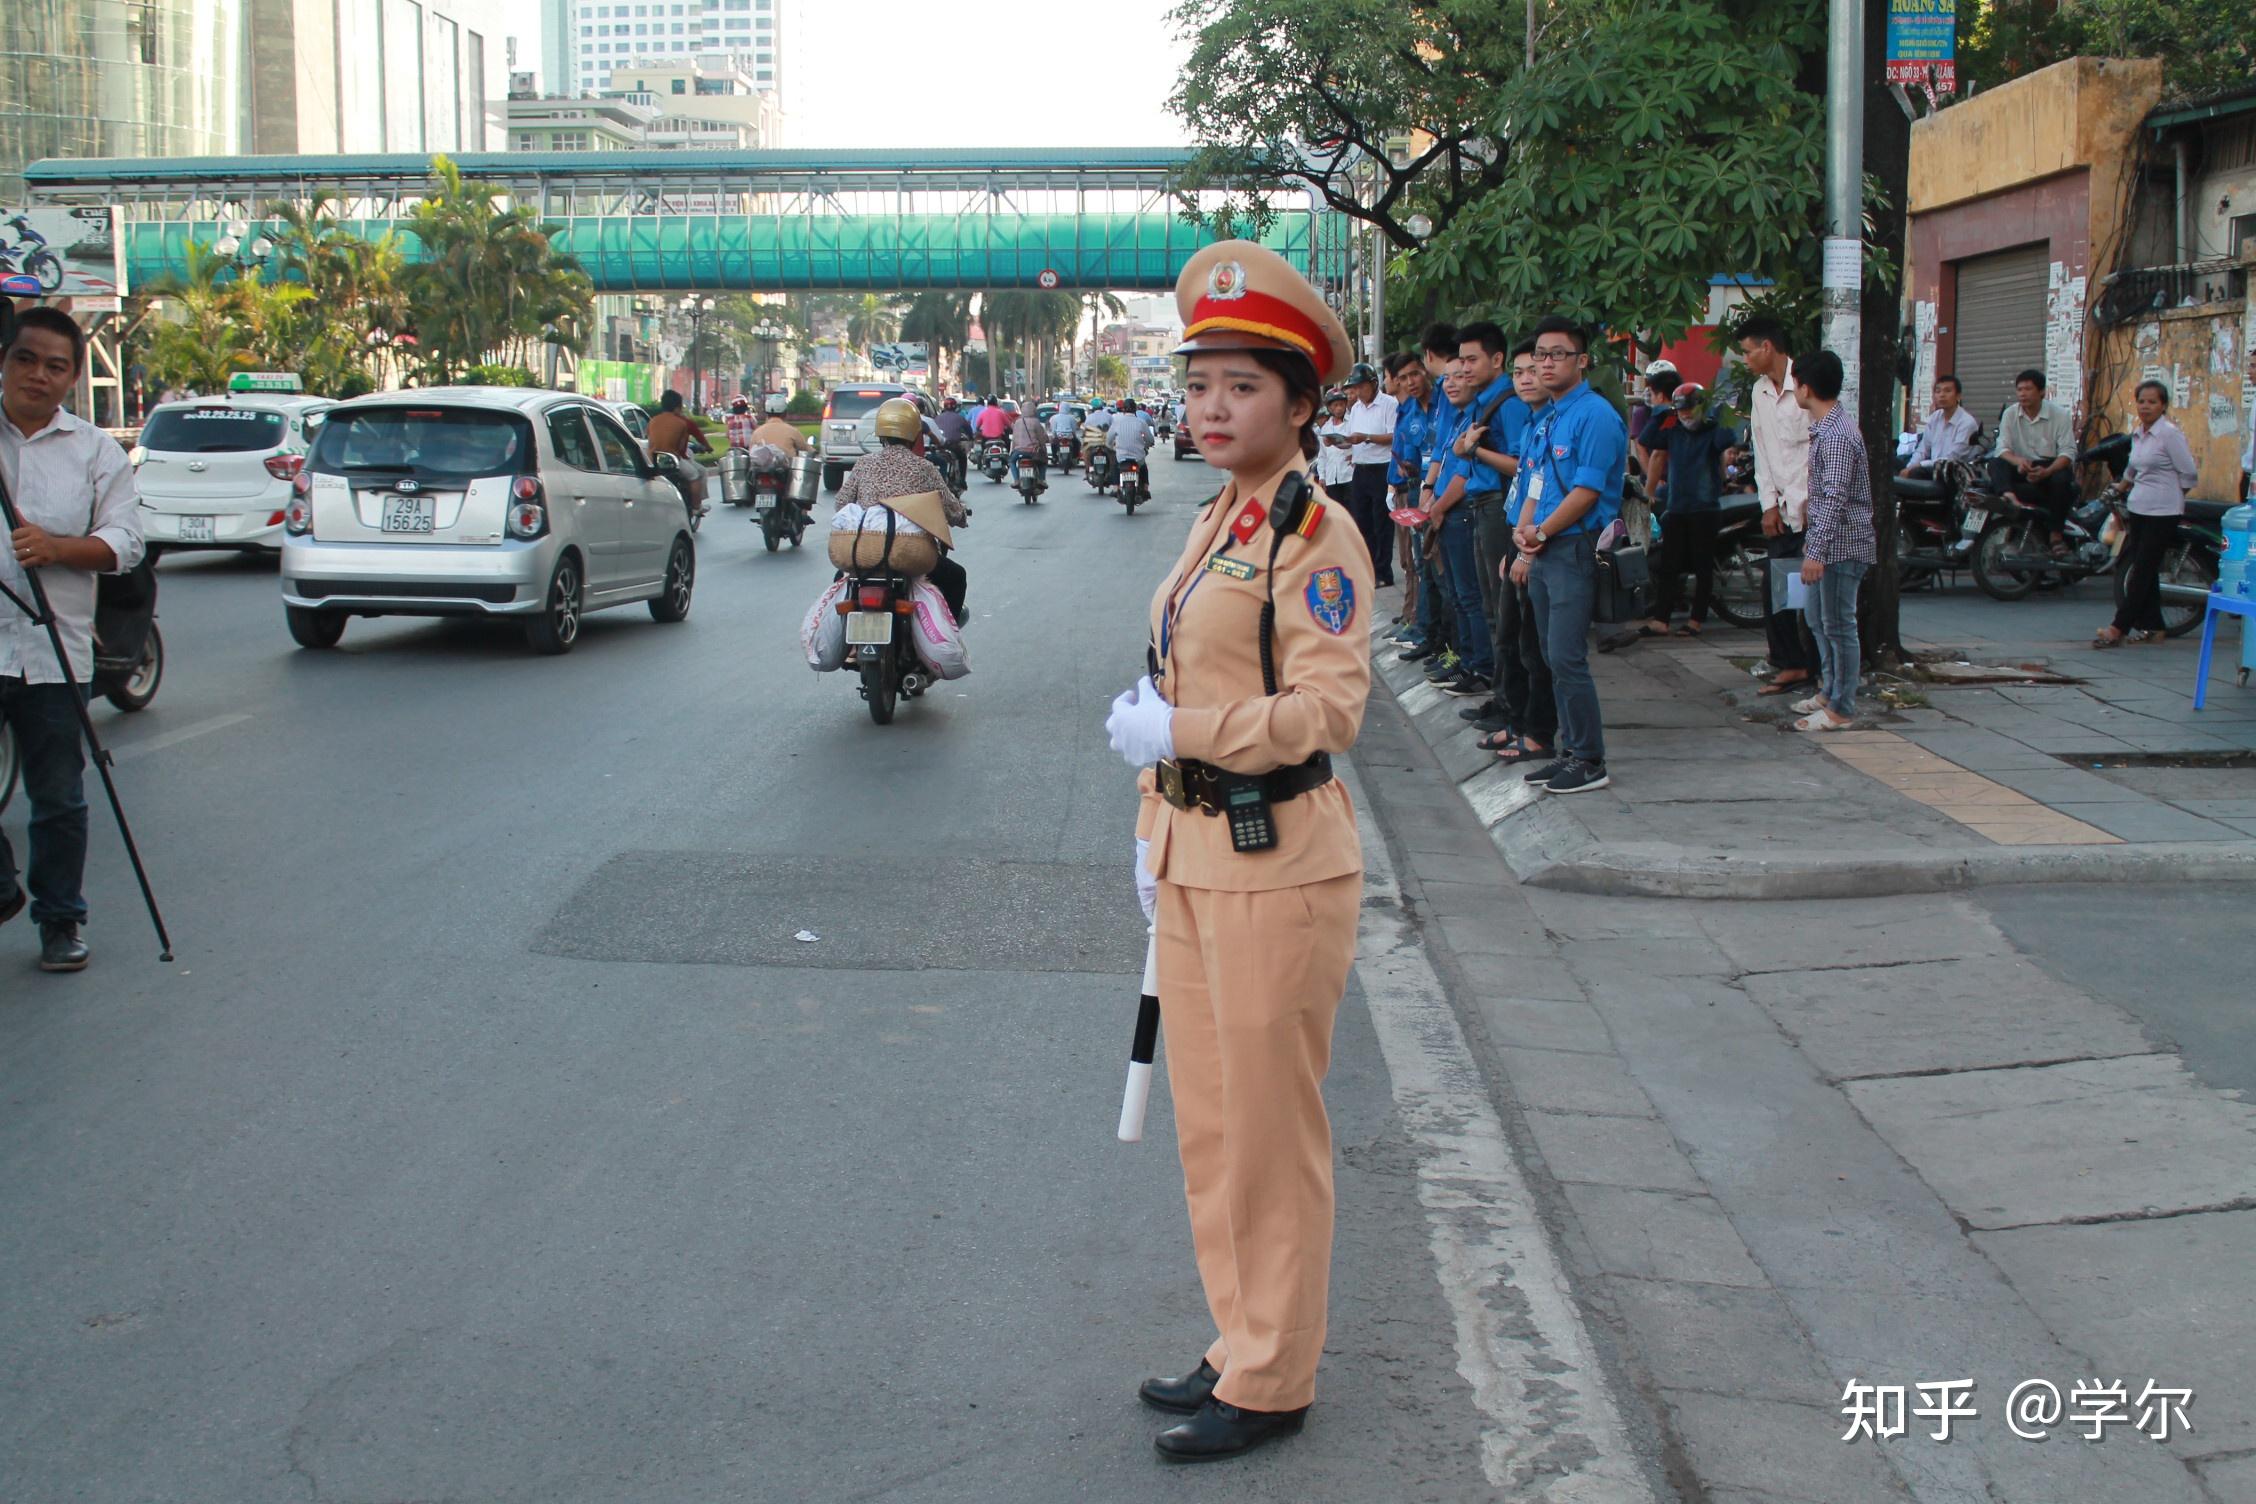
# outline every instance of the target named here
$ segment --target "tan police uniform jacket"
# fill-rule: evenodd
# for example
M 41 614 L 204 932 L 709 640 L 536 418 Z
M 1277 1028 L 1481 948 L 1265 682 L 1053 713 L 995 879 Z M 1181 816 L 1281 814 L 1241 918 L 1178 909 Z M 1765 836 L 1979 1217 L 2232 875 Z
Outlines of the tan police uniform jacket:
M 1153 644 L 1165 643 L 1158 686 L 1175 711 L 1172 724 L 1176 755 L 1253 775 L 1304 762 L 1315 753 L 1344 754 L 1358 736 L 1369 692 L 1374 588 L 1372 560 L 1350 516 L 1335 504 L 1312 500 L 1313 523 L 1284 536 L 1276 554 L 1274 656 L 1279 694 L 1265 695 L 1259 655 L 1260 626 L 1273 540 L 1267 509 L 1284 475 L 1307 470 L 1298 459 L 1246 495 L 1232 482 L 1198 517 L 1182 555 L 1155 597 L 1149 618 Z M 1180 886 L 1232 892 L 1270 891 L 1362 872 L 1363 862 L 1353 803 L 1339 778 L 1270 808 L 1278 842 L 1267 851 L 1240 853 L 1233 848 L 1227 820 L 1199 809 L 1177 810 L 1160 796 L 1147 769 L 1137 834 L 1151 842 L 1146 864 L 1153 877 Z M 1259 508 L 1259 519 L 1248 529 L 1249 501 Z

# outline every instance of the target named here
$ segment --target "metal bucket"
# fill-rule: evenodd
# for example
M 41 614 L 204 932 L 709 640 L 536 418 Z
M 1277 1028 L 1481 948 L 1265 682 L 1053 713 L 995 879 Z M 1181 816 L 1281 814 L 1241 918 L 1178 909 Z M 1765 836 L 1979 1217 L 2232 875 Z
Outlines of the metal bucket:
M 728 505 L 749 505 L 752 499 L 752 472 L 749 454 L 744 449 L 732 447 L 724 453 L 719 462 L 722 500 Z
M 808 452 L 794 457 L 791 480 L 791 493 L 802 506 L 812 507 L 815 502 L 820 484 L 822 462 L 818 453 Z

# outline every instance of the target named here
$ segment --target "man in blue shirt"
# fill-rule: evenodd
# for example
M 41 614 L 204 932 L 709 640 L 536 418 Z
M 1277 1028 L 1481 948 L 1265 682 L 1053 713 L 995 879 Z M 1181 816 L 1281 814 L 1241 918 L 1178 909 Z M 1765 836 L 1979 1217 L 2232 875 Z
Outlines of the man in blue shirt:
M 1524 685 L 1524 673 L 1510 648 L 1518 633 L 1506 625 L 1504 568 L 1511 556 L 1512 516 L 1506 498 L 1518 468 L 1517 452 L 1530 418 L 1530 409 L 1520 389 L 1523 379 L 1532 383 L 1532 358 L 1524 349 L 1507 353 L 1504 331 L 1490 321 L 1477 321 L 1460 328 L 1460 366 L 1478 385 L 1450 448 L 1468 468 L 1468 506 L 1474 531 L 1471 570 L 1479 591 L 1481 618 L 1489 634 L 1487 658 L 1492 667 L 1490 696 L 1465 716 L 1489 734 L 1505 733 L 1501 748 L 1515 729 L 1509 703 L 1512 684 Z
M 1414 456 L 1405 453 L 1406 471 L 1400 497 L 1401 505 L 1428 509 L 1433 499 L 1436 440 L 1452 429 L 1456 420 L 1455 408 L 1446 390 L 1445 376 L 1457 348 L 1455 326 L 1435 323 L 1424 333 L 1420 359 L 1426 384 L 1425 417 Z M 1430 657 L 1450 660 L 1444 677 L 1453 678 L 1458 670 L 1448 646 L 1453 614 L 1442 578 L 1439 550 L 1422 535 L 1412 540 L 1418 568 L 1418 606 L 1415 643 L 1401 655 L 1408 662 Z
M 1512 525 L 1522 510 L 1534 469 L 1524 461 L 1528 438 L 1550 402 L 1535 372 L 1534 341 L 1528 338 L 1514 347 L 1511 355 L 1514 392 L 1528 414 L 1513 442 L 1514 472 L 1502 515 L 1502 536 L 1491 543 L 1496 556 L 1482 567 L 1500 580 L 1497 700 L 1503 713 L 1480 721 L 1482 729 L 1491 733 L 1481 744 L 1507 762 L 1535 768 L 1551 761 L 1559 723 L 1554 684 L 1543 655 L 1539 626 L 1529 591 L 1511 575 L 1518 552 Z
M 1600 705 L 1589 667 L 1587 637 L 1594 613 L 1597 579 L 1596 542 L 1601 531 L 1619 515 L 1627 454 L 1626 422 L 1586 381 L 1588 334 L 1572 320 L 1555 315 L 1540 321 L 1535 332 L 1535 370 L 1551 403 L 1529 429 L 1521 459 L 1531 472 L 1514 537 L 1520 552 L 1513 577 L 1527 586 L 1541 629 L 1544 656 L 1552 674 L 1560 722 L 1559 758 L 1528 775 L 1528 782 L 1560 794 L 1587 792 L 1608 785 Z
M 1397 399 L 1397 418 L 1388 475 L 1389 509 L 1415 504 L 1423 467 L 1423 456 L 1433 416 L 1434 384 L 1416 353 L 1406 351 L 1388 355 L 1383 363 L 1390 393 Z M 1417 624 L 1426 607 L 1421 587 L 1420 540 L 1407 529 L 1395 527 L 1399 566 L 1403 569 L 1403 626 L 1398 634 L 1407 645 L 1422 640 Z
M 1741 442 L 1736 431 L 1713 422 L 1709 394 L 1696 382 L 1677 385 L 1673 394 L 1674 422 L 1659 430 L 1655 453 L 1664 457 L 1654 501 L 1662 526 L 1662 562 L 1658 571 L 1652 613 L 1641 632 L 1647 636 L 1666 635 L 1673 610 L 1684 602 L 1683 576 L 1689 572 L 1695 579 L 1688 617 L 1679 635 L 1699 636 L 1712 604 L 1716 540 L 1720 517 L 1723 455 Z M 1648 425 L 1647 437 L 1655 437 L 1655 426 Z
M 1495 637 L 1489 612 L 1491 596 L 1478 561 L 1477 535 L 1489 514 L 1501 515 L 1510 471 L 1517 466 L 1506 437 L 1490 438 L 1491 431 L 1503 436 L 1525 415 L 1505 411 L 1516 402 L 1507 363 L 1505 335 L 1495 323 L 1478 321 L 1460 327 L 1455 373 L 1465 395 L 1463 416 L 1441 457 L 1441 485 L 1427 529 L 1439 537 L 1455 605 L 1461 658 L 1466 662 L 1466 676 L 1443 686 L 1445 693 L 1477 700 L 1474 718 L 1493 701 L 1496 674 Z

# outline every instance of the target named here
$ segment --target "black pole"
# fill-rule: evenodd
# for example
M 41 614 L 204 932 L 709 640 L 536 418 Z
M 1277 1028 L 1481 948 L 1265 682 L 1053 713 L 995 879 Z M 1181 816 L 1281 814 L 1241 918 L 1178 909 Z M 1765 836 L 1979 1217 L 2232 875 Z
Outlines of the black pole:
M 29 603 L 2 584 L 0 594 L 46 629 L 93 761 L 104 788 L 160 946 L 160 961 L 169 963 L 174 959 L 172 945 L 111 773 L 111 755 L 102 744 L 92 720 L 86 694 L 82 694 L 37 568 L 23 567 L 31 595 Z M 4 478 L 0 478 L 0 519 L 10 537 L 23 526 Z

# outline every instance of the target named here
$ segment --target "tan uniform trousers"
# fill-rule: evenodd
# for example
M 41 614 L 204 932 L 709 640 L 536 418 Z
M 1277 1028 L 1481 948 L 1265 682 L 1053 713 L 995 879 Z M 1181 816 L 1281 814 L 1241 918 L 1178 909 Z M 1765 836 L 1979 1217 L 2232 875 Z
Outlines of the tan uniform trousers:
M 1158 884 L 1157 952 L 1163 1040 L 1198 1268 L 1218 1334 L 1206 1358 L 1221 1374 L 1215 1393 L 1222 1401 L 1259 1412 L 1309 1406 L 1326 1333 L 1329 1264 L 1333 1237 L 1333 1156 L 1322 1086 L 1329 1064 L 1334 1023 L 1354 956 L 1363 882 L 1358 873 L 1298 886 L 1246 893 Z

